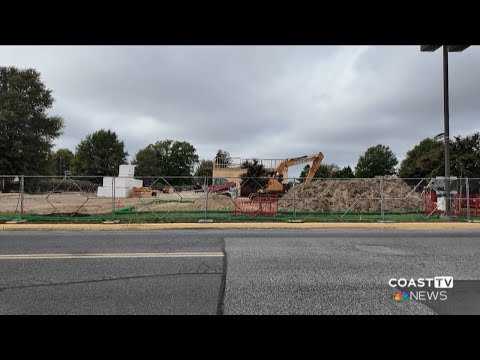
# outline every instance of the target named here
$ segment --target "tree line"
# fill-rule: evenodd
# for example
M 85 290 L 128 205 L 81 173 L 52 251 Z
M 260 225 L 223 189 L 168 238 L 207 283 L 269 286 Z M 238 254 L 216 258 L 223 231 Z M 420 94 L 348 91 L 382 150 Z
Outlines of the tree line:
M 113 176 L 118 175 L 119 166 L 127 163 L 128 152 L 116 133 L 109 129 L 101 129 L 86 136 L 76 147 L 74 152 L 69 149 L 59 149 L 53 152 L 53 140 L 60 137 L 65 123 L 61 117 L 47 115 L 54 102 L 52 90 L 47 88 L 41 79 L 40 73 L 33 69 L 20 69 L 13 67 L 0 67 L 0 174 L 9 175 L 60 175 Z M 398 159 L 389 147 L 381 144 L 369 148 L 360 156 L 354 170 L 349 166 L 342 167 L 332 163 L 323 163 L 315 173 L 315 178 L 364 178 L 395 174 L 403 178 L 418 178 L 440 176 L 444 174 L 444 155 L 443 142 L 435 138 L 426 138 L 412 148 L 398 167 Z M 213 161 L 231 162 L 230 154 L 224 150 L 218 150 L 214 160 L 200 160 L 193 145 L 185 141 L 177 141 L 166 139 L 150 144 L 136 153 L 131 161 L 136 167 L 135 176 L 212 176 Z M 474 133 L 463 137 L 458 135 L 450 141 L 451 157 L 451 175 L 461 177 L 480 177 L 480 133 Z M 309 170 L 309 165 L 306 165 L 299 178 L 305 178 Z
M 359 158 L 353 171 L 350 166 L 341 168 L 336 164 L 321 164 L 314 177 L 319 178 L 371 178 L 376 176 L 395 175 L 401 178 L 430 178 L 438 176 L 444 176 L 445 172 L 444 153 L 444 141 L 440 138 L 425 138 L 407 152 L 405 159 L 398 166 L 398 161 L 395 155 L 388 146 L 380 144 L 370 147 Z M 449 141 L 450 151 L 450 168 L 451 176 L 475 178 L 480 178 L 480 132 L 464 136 L 456 136 Z M 310 169 L 310 165 L 306 165 L 300 175 L 301 179 L 306 177 Z

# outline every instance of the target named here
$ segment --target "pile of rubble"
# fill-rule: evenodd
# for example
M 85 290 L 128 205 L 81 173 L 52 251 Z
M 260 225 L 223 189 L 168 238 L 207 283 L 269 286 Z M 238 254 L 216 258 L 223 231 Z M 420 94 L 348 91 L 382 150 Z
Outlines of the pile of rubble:
M 330 179 L 314 181 L 308 184 L 300 184 L 295 187 L 295 207 L 297 211 L 339 212 L 343 212 L 348 210 L 352 212 L 381 212 L 381 207 L 380 196 L 381 179 L 379 177 L 371 179 Z M 416 191 L 412 191 L 412 187 L 399 178 L 384 178 L 383 190 L 384 196 L 384 211 L 389 212 L 422 211 L 424 207 L 424 198 L 420 192 Z M 294 189 L 292 187 L 284 196 L 279 205 L 279 210 L 291 210 L 293 206 Z

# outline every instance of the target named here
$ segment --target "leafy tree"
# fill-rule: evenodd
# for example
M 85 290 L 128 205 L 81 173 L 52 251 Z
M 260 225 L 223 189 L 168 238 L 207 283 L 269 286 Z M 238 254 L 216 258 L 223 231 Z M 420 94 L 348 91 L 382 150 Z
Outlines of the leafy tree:
M 52 107 L 54 100 L 51 90 L 46 88 L 40 77 L 40 73 L 33 69 L 22 70 L 14 67 L 0 67 L 0 174 L 29 175 L 49 174 L 49 159 L 53 145 L 52 140 L 60 136 L 63 125 L 63 119 L 57 116 L 48 116 L 47 111 Z
M 74 155 L 72 151 L 68 149 L 64 148 L 58 150 L 52 154 L 52 169 L 53 174 L 58 175 L 64 175 L 66 171 L 72 171 L 74 163 Z
M 199 159 L 194 146 L 187 142 L 183 141 L 166 140 L 160 141 L 149 145 L 143 149 L 139 150 L 133 159 L 132 164 L 137 165 L 136 170 L 136 175 L 141 176 L 192 176 L 194 166 L 198 163 Z M 173 179 L 168 181 L 171 185 L 184 184 L 191 182 L 184 179 Z
M 114 176 L 118 175 L 119 166 L 123 164 L 127 164 L 127 160 L 128 152 L 125 151 L 125 146 L 124 142 L 119 140 L 117 134 L 110 130 L 106 130 L 102 129 L 86 136 L 76 148 L 74 164 L 77 175 L 108 176 Z
M 346 166 L 339 170 L 334 171 L 333 176 L 335 178 L 354 178 L 355 176 L 353 171 L 350 166 Z
M 299 180 L 300 182 L 304 182 L 310 170 L 311 166 L 308 164 L 306 165 L 305 165 L 299 176 Z
M 199 182 L 197 183 L 203 182 L 205 177 L 208 177 L 208 185 L 211 185 L 213 180 L 212 178 L 213 174 L 213 161 L 211 160 L 207 160 L 201 159 L 200 163 L 195 172 L 195 177 L 197 177 L 196 181 Z
M 395 173 L 395 167 L 398 163 L 396 156 L 390 149 L 390 148 L 380 144 L 375 146 L 368 148 L 364 154 L 365 155 L 360 156 L 355 169 L 355 176 L 358 178 L 371 178 L 375 176 L 381 176 Z
M 334 164 L 321 164 L 317 170 L 314 176 L 314 178 L 331 178 L 335 177 L 335 173 L 340 169 L 338 165 Z
M 444 173 L 444 150 L 442 141 L 429 138 L 424 139 L 417 145 L 407 152 L 406 158 L 400 163 L 399 176 L 403 178 L 420 178 L 440 176 Z
M 334 164 L 321 164 L 317 170 L 314 175 L 314 178 L 331 178 L 342 177 L 340 171 L 341 171 L 338 165 Z M 310 170 L 310 165 L 306 165 L 300 174 L 300 182 L 304 182 Z
M 230 154 L 226 151 L 219 149 L 221 150 L 218 150 L 214 160 L 216 164 L 219 164 L 228 165 L 232 164 L 232 160 Z
M 268 174 L 263 164 L 259 164 L 258 159 L 254 159 L 251 161 L 245 161 L 241 166 L 242 169 L 246 169 L 246 172 L 241 175 L 241 180 L 240 185 L 243 187 L 248 187 L 250 192 L 255 192 L 264 187 L 268 182 L 267 178 Z
M 480 134 L 479 132 L 463 137 L 459 136 L 455 136 L 454 140 L 451 144 L 451 176 L 476 178 L 480 177 Z
M 442 140 L 426 138 L 413 148 L 407 152 L 406 158 L 402 161 L 399 173 L 400 177 L 423 178 L 428 177 L 444 176 L 445 171 L 444 166 L 444 144 Z M 480 134 L 479 132 L 464 137 L 460 136 L 456 136 L 450 140 L 450 157 L 451 175 L 459 177 L 480 177 Z
M 203 177 L 207 176 L 212 177 L 213 173 L 213 161 L 211 160 L 207 160 L 201 159 L 200 163 L 195 172 L 195 176 L 199 177 Z

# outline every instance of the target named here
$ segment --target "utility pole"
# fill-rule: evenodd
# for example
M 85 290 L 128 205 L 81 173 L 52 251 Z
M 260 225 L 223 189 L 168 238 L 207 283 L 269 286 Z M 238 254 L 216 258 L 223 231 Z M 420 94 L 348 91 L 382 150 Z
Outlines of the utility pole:
M 444 143 L 445 165 L 445 212 L 443 216 L 445 218 L 452 218 L 450 198 L 451 196 L 450 185 L 450 152 L 449 121 L 449 94 L 448 71 L 448 52 L 462 52 L 471 45 L 443 45 L 443 72 L 444 102 Z M 421 45 L 421 52 L 433 52 L 442 46 L 442 45 Z

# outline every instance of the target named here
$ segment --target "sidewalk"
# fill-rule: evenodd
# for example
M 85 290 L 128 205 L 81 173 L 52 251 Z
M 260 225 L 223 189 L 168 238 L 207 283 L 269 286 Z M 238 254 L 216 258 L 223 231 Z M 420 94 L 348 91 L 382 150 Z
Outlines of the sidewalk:
M 421 229 L 429 230 L 442 229 L 480 229 L 480 222 L 468 223 L 445 222 L 443 223 L 166 223 L 136 224 L 124 224 L 120 223 L 116 224 L 30 224 L 26 223 L 18 224 L 0 224 L 0 231 L 96 231 L 161 230 L 184 229 L 356 229 Z

